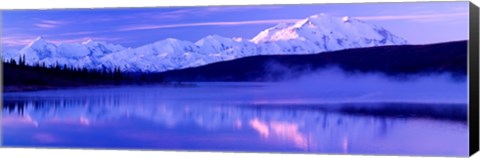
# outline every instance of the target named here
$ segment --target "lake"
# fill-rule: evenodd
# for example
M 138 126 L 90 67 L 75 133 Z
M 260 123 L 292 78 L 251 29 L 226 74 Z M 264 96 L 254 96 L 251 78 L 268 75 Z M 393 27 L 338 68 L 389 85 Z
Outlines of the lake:
M 430 102 L 412 102 L 404 103 L 394 100 L 395 104 L 375 99 L 392 97 L 396 93 L 358 90 L 343 91 L 290 88 L 277 88 L 284 86 L 276 83 L 195 83 L 194 86 L 173 87 L 156 85 L 144 86 L 124 86 L 105 88 L 86 88 L 24 92 L 4 93 L 2 125 L 3 145 L 13 147 L 84 148 L 119 149 L 164 150 L 258 152 L 361 154 L 377 154 L 445 156 L 468 156 L 468 126 L 466 120 L 457 118 L 466 117 L 466 103 L 449 104 Z M 377 109 L 380 107 L 393 106 L 406 104 L 405 108 L 399 108 L 393 112 Z M 440 107 L 436 114 L 430 117 L 429 112 L 431 108 Z M 403 110 L 420 114 L 412 115 L 401 114 Z M 405 94 L 408 99 L 416 94 Z M 433 96 L 440 96 L 443 94 L 434 93 Z M 465 88 L 457 88 L 461 92 Z

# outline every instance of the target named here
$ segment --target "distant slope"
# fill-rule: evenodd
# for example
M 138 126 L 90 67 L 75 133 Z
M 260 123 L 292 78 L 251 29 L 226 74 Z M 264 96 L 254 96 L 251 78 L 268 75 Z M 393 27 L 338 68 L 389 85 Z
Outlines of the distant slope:
M 425 45 L 385 46 L 377 47 L 352 49 L 323 53 L 303 55 L 267 55 L 248 57 L 229 61 L 219 62 L 203 66 L 178 70 L 169 71 L 157 74 L 161 78 L 165 81 L 255 81 L 278 80 L 282 79 L 287 75 L 291 77 L 310 71 L 312 71 L 331 66 L 336 66 L 348 72 L 377 72 L 386 74 L 392 76 L 408 75 L 424 73 L 450 73 L 457 76 L 466 76 L 467 66 L 467 41 L 458 41 L 453 42 Z

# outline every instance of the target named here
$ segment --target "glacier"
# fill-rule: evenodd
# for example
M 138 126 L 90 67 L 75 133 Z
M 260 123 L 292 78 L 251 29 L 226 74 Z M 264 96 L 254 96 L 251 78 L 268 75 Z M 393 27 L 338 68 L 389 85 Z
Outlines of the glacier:
M 27 65 L 44 64 L 48 66 L 63 65 L 74 67 L 93 69 L 113 69 L 118 66 L 122 71 L 135 72 L 159 72 L 200 66 L 212 63 L 259 55 L 304 54 L 320 53 L 345 49 L 393 45 L 403 45 L 408 44 L 406 40 L 393 34 L 384 28 L 350 17 L 338 17 L 320 13 L 292 23 L 282 23 L 261 32 L 252 39 L 222 37 L 218 35 L 209 35 L 195 42 L 169 38 L 135 48 L 128 48 L 123 46 L 102 41 L 94 41 L 90 40 L 80 43 L 67 43 L 53 44 L 40 36 L 31 43 L 20 50 L 3 50 L 2 55 L 3 60 L 17 59 L 21 56 L 25 56 Z

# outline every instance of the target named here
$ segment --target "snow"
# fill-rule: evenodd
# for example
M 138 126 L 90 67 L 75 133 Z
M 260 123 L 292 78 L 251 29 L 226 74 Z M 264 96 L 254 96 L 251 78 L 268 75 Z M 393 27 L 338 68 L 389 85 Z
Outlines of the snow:
M 19 51 L 20 50 L 14 49 L 5 49 L 7 50 L 2 50 L 2 58 L 4 61 L 8 60 L 8 61 L 12 59 L 18 60 L 20 56 Z
M 275 42 L 280 50 L 287 50 L 296 47 L 304 48 L 294 52 L 301 53 L 311 53 L 338 50 L 352 48 L 368 47 L 386 45 L 399 45 L 408 44 L 405 40 L 396 36 L 382 28 L 374 25 L 368 24 L 362 21 L 348 17 L 339 18 L 330 16 L 326 14 L 318 14 L 299 21 L 295 23 L 285 24 L 268 29 L 262 32 L 251 40 L 253 42 L 259 44 L 270 42 Z M 271 43 L 267 45 L 271 48 Z M 280 41 L 288 41 L 286 42 L 278 42 Z
M 88 49 L 80 44 L 75 44 L 77 43 L 71 44 L 65 44 L 63 43 L 58 45 L 58 50 L 57 55 L 60 57 L 70 58 L 75 59 L 79 59 L 79 58 L 88 56 L 90 53 Z
M 275 54 L 305 54 L 325 52 L 345 49 L 389 45 L 405 45 L 407 41 L 378 26 L 367 23 L 351 17 L 337 17 L 324 14 L 316 14 L 293 23 L 282 23 L 262 31 L 252 39 L 228 38 L 217 35 L 210 35 L 203 38 L 194 43 L 192 42 L 169 38 L 135 48 L 126 48 L 120 45 L 111 44 L 106 42 L 89 40 L 81 43 L 69 43 L 53 44 L 40 37 L 16 53 L 10 50 L 2 54 L 4 60 L 20 55 L 26 55 L 26 63 L 32 65 L 38 62 L 43 62 L 47 65 L 64 64 L 77 67 L 98 68 L 110 68 L 119 67 L 124 71 L 158 72 L 199 66 L 211 63 L 258 55 Z
M 120 45 L 118 45 L 110 44 L 103 41 L 98 41 L 88 40 L 88 41 L 81 43 L 88 49 L 89 49 L 93 56 L 98 57 L 108 54 L 112 53 L 113 52 L 117 52 L 121 51 L 125 49 L 126 48 Z

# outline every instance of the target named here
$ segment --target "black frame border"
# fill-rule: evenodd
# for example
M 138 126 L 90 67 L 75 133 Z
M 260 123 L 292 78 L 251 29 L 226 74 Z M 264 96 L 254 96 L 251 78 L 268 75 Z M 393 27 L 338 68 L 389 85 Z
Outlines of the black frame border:
M 480 102 L 480 95 L 479 91 L 480 87 L 479 82 L 479 73 L 480 65 L 479 61 L 480 57 L 479 55 L 480 53 L 479 44 L 480 46 L 479 33 L 480 29 L 479 24 L 480 20 L 479 11 L 479 7 L 470 1 L 469 4 L 469 28 L 468 51 L 468 87 L 469 85 L 468 92 L 469 97 L 468 112 L 469 143 L 469 155 L 471 156 L 479 151 L 480 137 L 480 120 L 480 110 L 479 106 Z M 2 86 L 0 86 L 0 94 L 4 93 L 3 92 L 3 64 L 0 62 L 0 83 Z M 2 129 L 1 123 L 2 117 L 2 113 L 0 113 L 0 148 L 5 148 L 5 146 L 2 146 L 2 135 L 1 137 Z M 3 97 L 0 97 L 0 109 L 3 105 Z M 67 8 L 70 9 L 87 9 L 85 8 Z M 1 21 L 2 17 L 1 10 L 0 11 L 0 20 Z M 141 8 L 156 8 L 158 7 L 143 7 Z M 323 4 L 337 4 L 335 3 L 320 3 Z M 30 9 L 16 9 L 19 10 L 32 10 Z M 103 8 L 106 9 L 118 9 L 116 8 Z M 37 147 L 28 147 L 31 148 L 41 149 Z M 425 2 L 436 2 L 434 1 L 422 1 Z M 275 4 L 265 4 L 268 5 L 277 5 Z M 0 22 L 0 27 L 1 29 L 2 23 Z M 351 2 L 352 5 L 357 3 Z M 372 2 L 375 3 L 383 3 L 381 2 Z M 399 2 L 402 3 L 410 3 L 408 2 Z M 294 4 L 285 4 L 288 5 L 296 5 Z M 155 151 L 163 151 L 161 150 L 152 150 Z M 61 9 L 67 9 L 66 7 Z M 52 10 L 58 10 L 57 8 Z M 0 30 L 0 36 L 2 33 Z M 104 148 L 99 150 L 105 150 Z M 185 7 L 183 6 L 177 6 L 180 7 Z M 63 149 L 61 148 L 55 148 L 58 149 Z M 42 148 L 47 149 L 49 148 Z
M 479 7 L 474 4 L 470 1 L 469 10 L 469 37 L 468 48 L 469 52 L 468 57 L 469 71 L 468 69 L 469 79 L 469 112 L 468 117 L 469 135 L 469 154 L 472 155 L 479 151 L 479 140 L 480 142 L 479 133 L 479 123 L 480 125 L 479 118 L 480 118 L 479 113 L 480 113 L 479 108 L 479 71 L 480 67 L 479 60 L 479 44 L 480 46 L 479 37 Z

